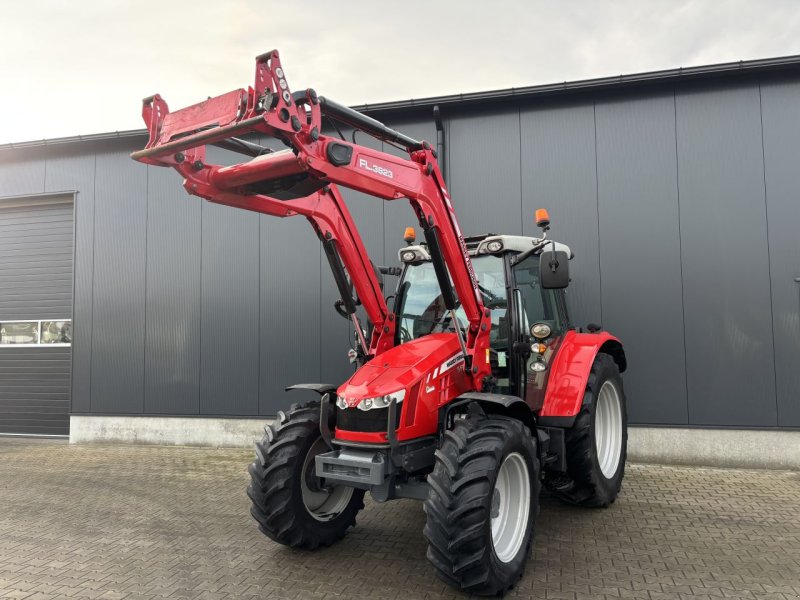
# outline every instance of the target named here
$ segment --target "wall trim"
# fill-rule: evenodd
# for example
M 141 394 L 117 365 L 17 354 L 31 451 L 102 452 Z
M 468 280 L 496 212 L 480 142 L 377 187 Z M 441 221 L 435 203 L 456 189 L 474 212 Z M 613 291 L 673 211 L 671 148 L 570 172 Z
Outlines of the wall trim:
M 800 431 L 736 429 L 699 429 L 631 426 L 629 430 L 628 458 L 632 462 L 693 465 L 698 466 L 800 470 Z M 102 416 L 73 414 L 70 418 L 70 443 L 106 442 L 225 447 L 249 447 L 263 435 L 263 427 L 272 421 L 267 418 L 210 418 L 159 416 Z
M 634 462 L 695 465 L 718 467 L 759 468 L 800 470 L 800 431 L 743 429 L 640 427 L 629 427 L 628 459 Z
M 203 419 L 166 416 L 93 416 L 72 414 L 70 418 L 70 443 L 103 442 L 224 447 L 251 447 L 254 442 L 262 437 L 264 426 L 271 420 L 262 418 L 207 418 Z

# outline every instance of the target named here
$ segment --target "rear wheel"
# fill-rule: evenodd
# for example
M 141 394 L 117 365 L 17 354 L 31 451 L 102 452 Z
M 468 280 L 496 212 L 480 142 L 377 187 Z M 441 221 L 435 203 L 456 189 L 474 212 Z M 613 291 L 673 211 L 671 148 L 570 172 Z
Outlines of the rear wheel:
M 356 514 L 363 506 L 364 491 L 345 486 L 327 486 L 315 473 L 315 456 L 329 450 L 320 434 L 318 422 L 320 413 L 318 401 L 302 405 L 293 405 L 288 414 L 281 411 L 273 425 L 266 426 L 264 439 L 256 445 L 256 459 L 249 467 L 251 483 L 247 491 L 252 503 L 251 514 L 258 521 L 260 531 L 275 541 L 288 546 L 310 549 L 329 545 L 342 538 L 350 527 L 355 525 Z
M 605 507 L 613 503 L 619 492 L 624 474 L 627 451 L 627 419 L 625 397 L 618 366 L 610 355 L 600 352 L 595 360 L 588 380 L 581 411 L 576 418 L 572 428 L 564 432 L 567 457 L 567 476 L 549 476 L 546 485 L 555 495 L 568 502 L 585 506 Z
M 510 418 L 469 416 L 455 421 L 453 429 L 446 432 L 441 447 L 437 450 L 434 470 L 428 477 L 430 492 L 425 504 L 426 520 L 424 534 L 429 544 L 427 554 L 439 577 L 449 584 L 473 593 L 484 595 L 502 594 L 513 586 L 522 576 L 530 551 L 534 534 L 534 524 L 539 505 L 540 472 L 535 440 L 522 422 Z

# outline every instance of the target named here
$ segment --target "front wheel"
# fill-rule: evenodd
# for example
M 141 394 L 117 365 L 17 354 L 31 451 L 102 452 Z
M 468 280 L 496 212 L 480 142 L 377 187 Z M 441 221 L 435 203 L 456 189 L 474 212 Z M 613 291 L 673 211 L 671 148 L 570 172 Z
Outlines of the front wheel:
M 627 419 L 625 395 L 618 367 L 610 355 L 600 352 L 594 361 L 588 381 L 581 410 L 571 428 L 564 433 L 567 459 L 567 477 L 549 475 L 547 481 L 548 489 L 560 498 L 568 502 L 585 506 L 606 507 L 614 502 L 620 490 L 624 474 L 627 451 Z
M 247 492 L 252 502 L 251 513 L 258 523 L 261 531 L 275 541 L 288 546 L 309 549 L 330 545 L 343 537 L 348 529 L 355 524 L 355 516 L 363 506 L 364 491 L 345 486 L 327 486 L 315 475 L 315 456 L 329 450 L 320 434 L 319 425 L 320 406 L 318 401 L 302 405 L 293 405 L 288 414 L 280 411 L 274 424 L 267 426 L 264 439 L 256 445 L 256 459 L 249 467 L 251 482 Z
M 453 586 L 479 595 L 493 595 L 505 593 L 521 578 L 530 552 L 539 505 L 540 469 L 535 440 L 526 426 L 517 420 L 503 417 L 471 416 L 456 420 L 453 429 L 445 432 L 441 448 L 437 450 L 434 470 L 428 477 L 430 488 L 429 496 L 425 503 L 426 523 L 424 534 L 428 542 L 427 556 L 441 579 Z

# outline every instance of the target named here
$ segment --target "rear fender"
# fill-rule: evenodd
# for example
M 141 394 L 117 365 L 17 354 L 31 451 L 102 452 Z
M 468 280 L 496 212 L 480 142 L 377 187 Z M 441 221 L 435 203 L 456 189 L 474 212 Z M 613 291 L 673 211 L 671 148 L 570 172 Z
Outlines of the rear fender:
M 548 382 L 543 405 L 538 415 L 544 424 L 569 426 L 574 418 L 580 411 L 592 365 L 598 352 L 605 352 L 613 357 L 621 373 L 626 369 L 627 363 L 621 342 L 614 336 L 606 332 L 590 333 L 577 333 L 571 330 L 565 335 L 557 353 L 550 366 Z

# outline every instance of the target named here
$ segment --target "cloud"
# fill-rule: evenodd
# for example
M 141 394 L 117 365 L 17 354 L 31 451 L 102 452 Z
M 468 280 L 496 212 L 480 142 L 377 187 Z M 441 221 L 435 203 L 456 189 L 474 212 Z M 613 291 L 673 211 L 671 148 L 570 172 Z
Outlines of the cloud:
M 488 4 L 462 0 L 379 2 L 360 0 L 332 2 L 297 0 L 291 3 L 269 3 L 253 0 L 140 3 L 131 1 L 82 2 L 13 0 L 5 3 L 0 31 L 0 89 L 0 142 L 140 128 L 140 98 L 158 91 L 175 107 L 251 83 L 254 55 L 278 47 L 294 89 L 310 86 L 344 103 L 362 103 L 519 86 L 702 64 L 800 53 L 800 4 L 789 0 L 759 2 L 670 0 L 566 1 L 496 1 Z

